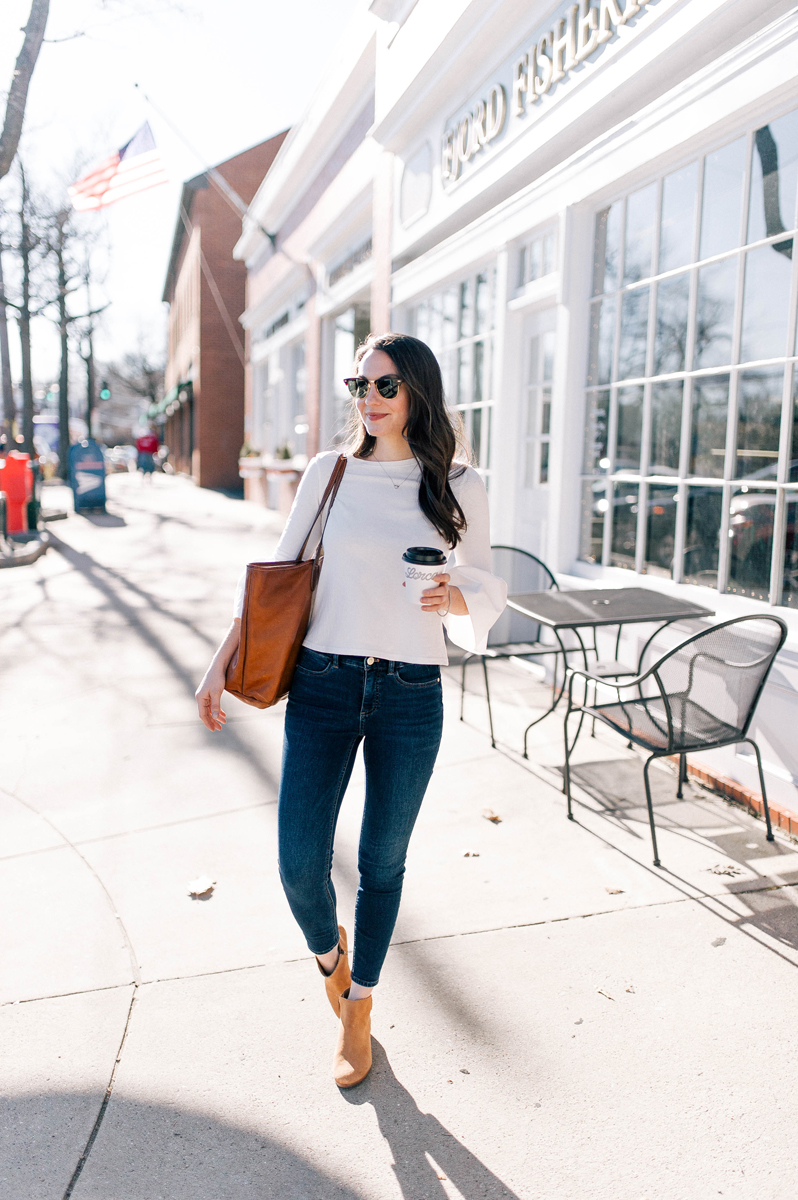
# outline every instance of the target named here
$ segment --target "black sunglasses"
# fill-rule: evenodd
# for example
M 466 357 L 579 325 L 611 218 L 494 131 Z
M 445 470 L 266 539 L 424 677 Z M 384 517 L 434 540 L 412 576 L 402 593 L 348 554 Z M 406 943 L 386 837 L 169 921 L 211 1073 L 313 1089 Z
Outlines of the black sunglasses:
M 398 376 L 390 375 L 385 375 L 373 381 L 378 394 L 386 399 L 392 399 L 397 396 L 399 387 L 403 381 Z M 363 376 L 343 379 L 353 397 L 357 399 L 364 399 L 369 392 L 370 381 Z

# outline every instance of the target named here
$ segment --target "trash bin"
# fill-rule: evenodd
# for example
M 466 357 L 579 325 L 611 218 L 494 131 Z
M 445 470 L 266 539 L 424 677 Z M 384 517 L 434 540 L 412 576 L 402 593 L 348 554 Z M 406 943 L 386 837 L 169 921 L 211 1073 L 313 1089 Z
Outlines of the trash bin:
M 69 482 L 73 492 L 75 511 L 88 510 L 105 511 L 106 496 L 105 485 L 105 462 L 100 446 L 92 439 L 85 439 L 80 442 L 72 445 L 69 450 L 68 463 Z
M 6 515 L 7 533 L 11 534 L 28 531 L 28 504 L 33 495 L 33 476 L 29 454 L 19 451 L 12 451 L 5 457 L 0 478 L 0 487 L 6 496 Z

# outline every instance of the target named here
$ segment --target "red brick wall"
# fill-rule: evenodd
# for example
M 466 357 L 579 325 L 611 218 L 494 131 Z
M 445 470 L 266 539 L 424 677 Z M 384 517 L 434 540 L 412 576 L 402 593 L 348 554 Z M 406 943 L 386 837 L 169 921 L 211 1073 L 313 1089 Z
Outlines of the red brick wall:
M 195 191 L 190 213 L 191 224 L 200 232 L 200 246 L 207 270 L 201 270 L 199 294 L 199 369 L 194 381 L 194 411 L 195 449 L 193 475 L 201 487 L 239 489 L 238 454 L 244 439 L 244 332 L 238 320 L 245 307 L 246 272 L 244 263 L 233 260 L 233 249 L 241 234 L 241 217 L 213 184 Z M 247 204 L 251 201 L 286 136 L 284 132 L 220 164 L 217 169 Z M 186 238 L 178 265 L 178 276 L 183 268 Z M 208 278 L 208 271 L 216 286 L 217 296 Z M 219 299 L 228 316 L 227 322 L 220 308 Z

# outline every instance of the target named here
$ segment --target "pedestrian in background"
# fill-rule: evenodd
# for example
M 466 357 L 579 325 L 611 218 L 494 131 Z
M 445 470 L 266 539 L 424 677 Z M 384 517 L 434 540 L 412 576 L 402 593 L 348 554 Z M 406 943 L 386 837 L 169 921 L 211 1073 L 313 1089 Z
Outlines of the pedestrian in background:
M 378 983 L 398 913 L 408 844 L 440 746 L 443 715 L 440 668 L 447 663 L 444 632 L 466 651 L 479 652 L 506 602 L 506 584 L 491 573 L 488 501 L 482 478 L 468 463 L 445 402 L 440 367 L 425 343 L 404 334 L 371 336 L 356 355 L 354 376 L 345 381 L 354 399 L 345 473 L 324 534 L 325 555 L 310 621 L 288 697 L 278 813 L 280 875 L 288 901 L 322 973 L 330 1003 L 339 1021 L 333 1076 L 340 1087 L 351 1087 L 364 1079 L 371 1067 L 370 1018 L 373 988 Z M 339 923 L 331 871 L 337 817 L 361 741 L 366 771 L 366 795 L 360 836 L 352 966 L 350 974 L 346 932 Z M 276 552 L 276 562 L 296 558 L 338 458 L 338 450 L 319 454 L 308 465 Z M 200 717 L 210 730 L 220 730 L 226 719 L 220 705 L 227 667 L 238 647 L 245 575 L 236 597 L 236 617 L 196 693 Z M 430 550 L 443 564 L 431 585 L 413 600 L 403 588 L 403 555 L 409 548 Z M 316 547 L 311 539 L 304 553 L 311 557 Z
M 159 448 L 160 442 L 154 426 L 150 425 L 148 432 L 136 440 L 137 460 L 137 468 L 143 473 L 144 477 L 152 481 L 152 477 L 155 470 L 155 456 Z

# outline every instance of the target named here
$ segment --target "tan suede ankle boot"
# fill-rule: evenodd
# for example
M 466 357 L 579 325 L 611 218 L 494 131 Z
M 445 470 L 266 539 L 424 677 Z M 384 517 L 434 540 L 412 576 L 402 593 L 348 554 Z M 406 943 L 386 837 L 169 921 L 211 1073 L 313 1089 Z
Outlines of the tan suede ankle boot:
M 347 954 L 347 936 L 344 927 L 339 924 L 339 956 L 337 965 L 331 973 L 327 974 L 322 967 L 320 961 L 316 959 L 319 970 L 324 977 L 327 996 L 336 1016 L 340 1016 L 339 996 L 348 989 L 351 983 L 351 977 Z
M 348 990 L 340 996 L 340 1022 L 337 1044 L 334 1057 L 334 1079 L 339 1088 L 350 1088 L 361 1082 L 368 1074 L 372 1065 L 371 1036 L 371 1018 L 372 996 L 354 1001 L 348 999 Z

